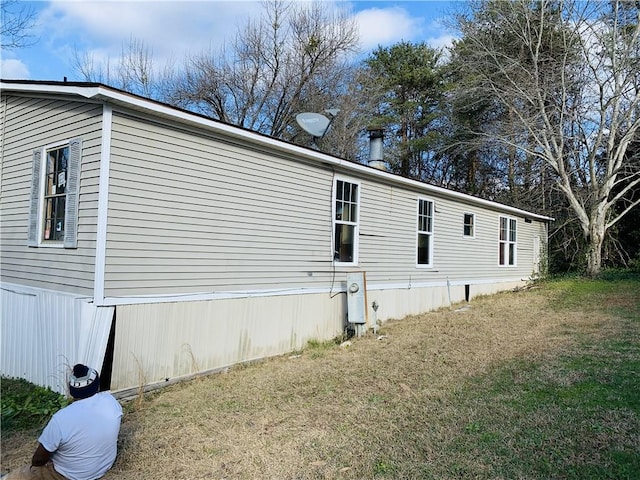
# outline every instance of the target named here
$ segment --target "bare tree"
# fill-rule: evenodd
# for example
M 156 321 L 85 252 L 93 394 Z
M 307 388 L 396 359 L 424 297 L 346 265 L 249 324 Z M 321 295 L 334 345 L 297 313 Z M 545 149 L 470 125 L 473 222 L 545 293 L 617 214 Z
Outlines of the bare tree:
M 304 102 L 304 108 L 309 111 L 322 113 L 326 106 L 338 107 L 340 111 L 332 120 L 330 128 L 323 138 L 316 141 L 319 150 L 344 159 L 359 163 L 367 163 L 369 159 L 369 135 L 368 128 L 374 125 L 379 126 L 377 122 L 377 108 L 385 92 L 384 86 L 372 76 L 369 69 L 365 67 L 353 67 L 350 73 L 341 75 L 342 86 L 336 85 L 330 95 L 323 95 L 308 99 Z M 307 146 L 313 143 L 309 135 L 295 125 L 289 127 L 293 135 L 288 139 L 299 144 Z
M 186 74 L 180 88 L 182 105 L 218 119 L 279 138 L 291 138 L 297 133 L 291 130 L 295 115 L 310 105 L 320 103 L 317 99 L 335 100 L 346 80 L 352 73 L 348 60 L 350 54 L 356 51 L 358 39 L 356 25 L 345 13 L 319 1 L 308 3 L 286 2 L 271 0 L 264 3 L 263 15 L 259 19 L 250 21 L 237 35 L 234 41 L 217 52 L 202 53 L 191 58 L 186 67 Z M 325 105 L 325 109 L 335 105 Z
M 73 66 L 75 70 L 84 81 L 101 83 L 149 98 L 161 101 L 170 101 L 173 97 L 175 76 L 177 75 L 171 61 L 161 67 L 156 66 L 153 57 L 153 51 L 140 39 L 131 37 L 128 42 L 123 42 L 120 56 L 114 60 L 110 58 L 99 60 L 89 53 L 74 50 Z
M 217 51 L 194 55 L 178 66 L 171 62 L 161 69 L 154 61 L 152 51 L 141 41 L 134 38 L 123 44 L 121 57 L 114 59 L 97 60 L 91 54 L 75 51 L 74 69 L 86 81 L 103 83 L 134 93 L 158 100 L 217 119 L 286 140 L 309 146 L 313 140 L 295 123 L 295 115 L 303 111 L 323 112 L 327 108 L 340 108 L 340 113 L 323 139 L 313 143 L 326 152 L 356 161 L 363 160 L 362 139 L 379 93 L 374 84 L 363 77 L 363 70 L 351 62 L 352 54 L 357 51 L 358 41 L 356 24 L 345 12 L 320 1 L 311 3 L 286 2 L 271 0 L 263 3 L 263 15 L 256 20 L 249 20 L 230 44 L 224 45 Z
M 1 39 L 0 48 L 5 49 L 23 48 L 33 45 L 37 41 L 30 31 L 36 25 L 36 13 L 32 7 L 21 4 L 16 0 L 2 0 L 0 3 L 1 25 L 0 37 Z
M 637 192 L 640 181 L 640 160 L 637 153 L 630 155 L 629 145 L 638 138 L 640 126 L 640 7 L 616 0 L 609 2 L 585 2 L 569 0 L 509 1 L 481 0 L 475 3 L 470 13 L 458 16 L 458 24 L 463 36 L 463 57 L 468 71 L 473 73 L 460 83 L 459 91 L 478 99 L 491 98 L 507 112 L 511 120 L 490 132 L 493 140 L 522 152 L 524 157 L 541 160 L 556 173 L 558 186 L 578 220 L 588 247 L 586 272 L 593 277 L 600 272 L 602 264 L 602 248 L 606 232 L 640 203 Z
M 107 59 L 103 62 L 97 61 L 93 55 L 87 52 L 82 52 L 75 47 L 73 54 L 72 65 L 76 73 L 86 82 L 91 82 L 108 84 L 112 84 L 112 76 L 110 66 L 110 59 Z

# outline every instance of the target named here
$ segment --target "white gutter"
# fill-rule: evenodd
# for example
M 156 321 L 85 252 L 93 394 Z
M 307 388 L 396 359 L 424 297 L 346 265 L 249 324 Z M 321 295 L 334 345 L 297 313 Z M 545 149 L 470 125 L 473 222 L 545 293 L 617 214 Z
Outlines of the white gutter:
M 158 115 L 177 121 L 194 125 L 258 145 L 267 146 L 272 149 L 359 173 L 383 179 L 387 181 L 434 193 L 521 216 L 542 221 L 553 221 L 552 217 L 545 216 L 495 202 L 413 180 L 315 151 L 234 126 L 167 105 L 103 86 L 86 86 L 58 84 L 28 83 L 10 83 L 0 82 L 0 90 L 30 93 L 43 93 L 76 95 L 84 98 L 111 102 Z

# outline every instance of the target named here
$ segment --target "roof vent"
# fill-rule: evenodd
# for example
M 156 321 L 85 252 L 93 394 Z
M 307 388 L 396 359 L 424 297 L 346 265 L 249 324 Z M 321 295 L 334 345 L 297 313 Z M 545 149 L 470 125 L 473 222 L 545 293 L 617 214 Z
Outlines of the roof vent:
M 386 162 L 383 159 L 383 129 L 378 127 L 371 127 L 367 130 L 369 131 L 370 148 L 368 165 L 374 168 L 382 170 L 387 170 Z

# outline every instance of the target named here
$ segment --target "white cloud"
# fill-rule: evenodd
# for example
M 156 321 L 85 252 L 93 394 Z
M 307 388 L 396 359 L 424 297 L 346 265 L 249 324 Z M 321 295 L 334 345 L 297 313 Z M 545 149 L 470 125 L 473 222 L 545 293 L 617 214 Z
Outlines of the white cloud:
M 429 45 L 434 48 L 439 49 L 441 48 L 446 49 L 453 46 L 453 42 L 459 38 L 446 32 L 441 35 L 436 37 L 427 37 L 425 41 Z
M 2 59 L 0 69 L 1 73 L 0 76 L 5 79 L 20 79 L 22 80 L 29 79 L 29 70 L 27 66 L 21 61 L 16 59 Z
M 422 25 L 422 19 L 418 17 L 411 17 L 409 13 L 404 9 L 399 7 L 384 8 L 374 8 L 360 11 L 354 16 L 359 26 L 361 47 L 365 50 L 375 49 L 379 45 L 387 45 L 403 41 L 410 41 L 421 36 L 423 32 Z
M 79 1 L 57 0 L 51 2 L 42 12 L 38 21 L 42 29 L 41 36 L 47 42 L 47 46 L 58 53 L 61 58 L 68 59 L 72 56 L 74 48 L 83 52 L 92 52 L 98 60 L 108 57 L 114 59 L 120 56 L 123 45 L 128 45 L 130 39 L 142 40 L 145 46 L 150 49 L 156 62 L 161 65 L 171 58 L 180 60 L 190 53 L 198 53 L 211 47 L 216 48 L 235 34 L 238 26 L 244 24 L 249 15 L 258 11 L 256 2 L 218 1 L 144 1 L 140 0 L 118 1 Z
M 413 12 L 401 7 L 380 8 L 376 7 L 360 11 L 355 14 L 355 19 L 359 26 L 361 45 L 364 51 L 369 51 L 378 47 L 378 45 L 387 46 L 404 41 L 416 43 L 424 42 L 430 46 L 437 49 L 450 47 L 456 38 L 449 29 L 444 26 L 439 19 L 433 19 L 427 22 L 427 18 L 433 15 L 436 3 L 422 2 L 417 2 L 413 7 Z
M 16 54 L 35 76 L 41 78 L 60 78 L 64 76 L 80 80 L 73 64 L 76 51 L 90 56 L 96 64 L 104 65 L 108 58 L 111 67 L 116 66 L 124 48 L 128 47 L 131 39 L 140 40 L 151 53 L 154 64 L 158 67 L 170 64 L 181 65 L 187 56 L 211 49 L 216 50 L 226 42 L 230 42 L 248 19 L 263 12 L 261 1 L 205 0 L 192 1 L 166 0 L 55 0 L 39 4 L 38 30 L 33 32 L 40 40 L 34 47 L 20 51 Z M 366 53 L 380 45 L 387 46 L 403 41 L 427 41 L 433 48 L 450 44 L 450 36 L 444 28 L 432 22 L 438 2 L 407 2 L 402 7 L 394 6 L 388 8 L 382 4 L 323 0 L 350 11 L 359 27 L 362 52 Z

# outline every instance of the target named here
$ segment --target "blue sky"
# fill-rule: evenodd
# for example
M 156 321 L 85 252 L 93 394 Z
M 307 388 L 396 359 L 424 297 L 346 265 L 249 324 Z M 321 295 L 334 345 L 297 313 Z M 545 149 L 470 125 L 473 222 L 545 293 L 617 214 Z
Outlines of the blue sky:
M 132 38 L 142 40 L 151 51 L 156 66 L 172 61 L 179 65 L 185 56 L 222 45 L 225 40 L 229 40 L 251 15 L 255 15 L 261 8 L 258 2 L 243 0 L 238 1 L 208 0 L 195 1 L 173 0 L 132 0 L 128 1 L 96 0 L 63 0 L 59 1 L 19 2 L 19 7 L 32 7 L 37 14 L 36 26 L 31 33 L 39 40 L 31 47 L 2 51 L 2 79 L 61 80 L 66 76 L 70 81 L 82 79 L 73 67 L 74 51 L 86 53 L 98 61 L 108 58 L 112 65 L 116 63 L 123 46 Z M 450 44 L 453 36 L 440 21 L 456 2 L 435 0 L 412 1 L 338 1 L 339 6 L 346 9 L 354 17 L 359 27 L 362 52 L 368 53 L 379 45 L 388 46 L 400 41 L 425 42 L 436 48 Z

